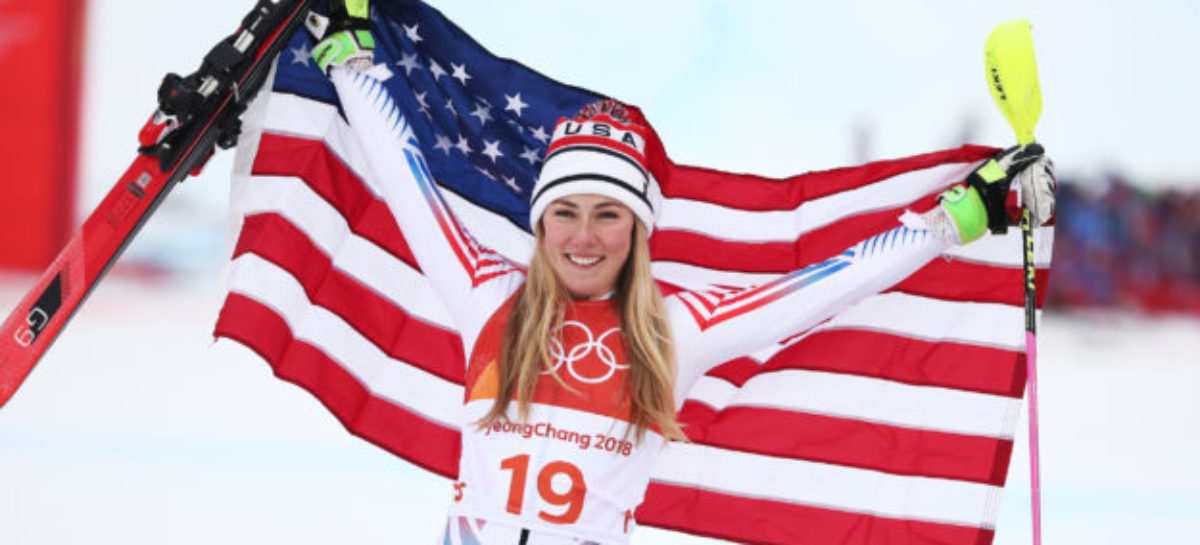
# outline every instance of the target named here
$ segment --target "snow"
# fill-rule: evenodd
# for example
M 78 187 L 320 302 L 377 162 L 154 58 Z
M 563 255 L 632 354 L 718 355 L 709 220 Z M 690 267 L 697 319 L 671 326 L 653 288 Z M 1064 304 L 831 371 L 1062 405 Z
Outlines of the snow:
M 229 341 L 212 342 L 211 330 L 222 295 L 216 270 L 180 279 L 154 279 L 119 270 L 100 286 L 18 393 L 0 413 L 0 542 L 9 545 L 72 543 L 433 543 L 450 497 L 449 483 L 350 435 L 308 394 L 271 376 L 269 367 L 246 349 Z M 1191 421 L 1200 411 L 1200 369 L 1193 356 L 1200 352 L 1200 322 L 1186 319 L 1142 319 L 1108 316 L 1073 316 L 1048 314 L 1039 337 L 1044 529 L 1046 543 L 1171 542 L 1200 530 L 1200 476 Z M 997 531 L 996 544 L 1029 543 L 1028 457 L 1023 430 L 1019 437 Z M 643 527 L 633 541 L 638 545 L 716 543 Z M 11 308 L 33 277 L 0 277 L 0 308 Z

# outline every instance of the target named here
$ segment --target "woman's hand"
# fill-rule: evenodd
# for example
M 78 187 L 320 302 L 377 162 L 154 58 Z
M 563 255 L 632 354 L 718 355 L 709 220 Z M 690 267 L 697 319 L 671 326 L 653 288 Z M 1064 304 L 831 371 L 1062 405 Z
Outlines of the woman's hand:
M 333 0 L 330 7 L 331 11 L 328 26 L 323 37 L 313 49 L 312 56 L 322 71 L 328 75 L 331 68 L 344 65 L 357 70 L 368 70 L 373 64 L 375 42 L 370 30 L 368 4 L 367 0 Z
M 1052 216 L 1055 203 L 1054 193 L 1057 185 L 1052 161 L 1046 156 L 1042 145 L 1034 143 L 1024 146 L 1015 146 L 1002 151 L 978 169 L 967 180 L 969 186 L 975 188 L 982 198 L 988 213 L 988 227 L 994 233 L 1004 233 L 1009 225 L 1017 224 L 1017 219 L 1009 215 L 1006 208 L 1006 202 L 1011 182 L 1015 179 L 1018 183 L 1018 193 L 1022 207 L 1030 210 L 1034 227 L 1042 225 Z
M 1014 176 L 1018 186 L 1018 195 L 1023 207 L 1030 212 L 1033 227 L 1044 225 L 1053 215 L 1056 207 L 1056 198 L 1057 182 L 1054 170 L 1054 163 L 1049 157 L 1042 154 L 1033 161 L 1025 165 L 1015 172 L 1010 171 L 1010 176 Z
M 998 234 L 1005 233 L 1009 225 L 1014 225 L 1017 220 L 1006 210 L 1010 187 L 1014 179 L 1018 182 L 1018 194 L 1021 204 L 1030 211 L 1033 225 L 1040 226 L 1049 220 L 1055 210 L 1055 191 L 1057 187 L 1053 164 L 1039 143 L 1008 148 L 985 162 L 967 178 L 966 185 L 952 187 L 939 197 L 939 203 L 953 224 L 957 243 L 964 244 L 976 240 L 988 231 Z

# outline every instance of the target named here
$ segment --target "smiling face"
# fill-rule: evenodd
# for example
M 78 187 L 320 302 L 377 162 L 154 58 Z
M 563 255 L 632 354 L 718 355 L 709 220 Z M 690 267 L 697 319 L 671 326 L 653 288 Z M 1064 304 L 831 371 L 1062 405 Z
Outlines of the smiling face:
M 558 279 L 574 298 L 595 298 L 614 290 L 621 270 L 629 256 L 635 217 L 627 207 L 614 199 L 596 194 L 579 194 L 562 197 L 550 203 L 542 217 L 543 232 L 541 250 Z

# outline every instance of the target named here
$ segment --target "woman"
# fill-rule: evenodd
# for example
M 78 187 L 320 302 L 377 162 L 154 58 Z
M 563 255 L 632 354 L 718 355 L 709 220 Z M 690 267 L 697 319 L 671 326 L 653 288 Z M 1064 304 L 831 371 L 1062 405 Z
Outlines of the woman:
M 608 103 L 557 124 L 532 196 L 530 220 L 537 244 L 526 271 L 474 242 L 441 199 L 409 128 L 384 88 L 368 74 L 335 67 L 330 74 L 349 122 L 361 134 L 388 134 L 388 138 L 359 139 L 370 173 L 401 226 L 415 258 L 459 327 L 467 358 L 459 476 L 442 544 L 627 544 L 655 460 L 669 439 L 686 440 L 674 416 L 686 391 L 707 370 L 734 357 L 802 332 L 860 299 L 892 286 L 952 246 L 981 237 L 988 227 L 1008 223 L 1004 210 L 1010 175 L 1019 171 L 1025 202 L 1045 221 L 1052 206 L 1053 174 L 1039 149 L 1014 149 L 985 164 L 968 181 L 971 187 L 948 190 L 938 206 L 923 215 L 908 213 L 894 230 L 852 246 L 837 256 L 756 288 L 661 296 L 651 275 L 648 245 L 661 197 L 645 156 L 647 130 L 630 119 L 617 104 Z

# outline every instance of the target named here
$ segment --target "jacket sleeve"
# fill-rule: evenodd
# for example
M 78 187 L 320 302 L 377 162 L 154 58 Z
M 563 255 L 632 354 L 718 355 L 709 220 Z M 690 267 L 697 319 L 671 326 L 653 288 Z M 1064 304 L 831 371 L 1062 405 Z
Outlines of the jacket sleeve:
M 343 69 L 333 69 L 331 76 L 347 119 L 364 156 L 367 171 L 359 174 L 371 178 L 391 210 L 420 269 L 463 332 L 476 331 L 482 323 L 523 281 L 523 272 L 504 257 L 480 245 L 462 226 L 442 197 L 426 164 L 413 131 L 384 86 L 370 75 Z
M 927 229 L 903 225 L 862 241 L 826 260 L 787 274 L 767 284 L 739 289 L 716 289 L 675 293 L 667 299 L 679 370 L 676 392 L 681 395 L 702 375 L 719 364 L 764 348 L 806 331 L 865 298 L 890 288 L 921 268 L 948 248 L 949 244 Z

